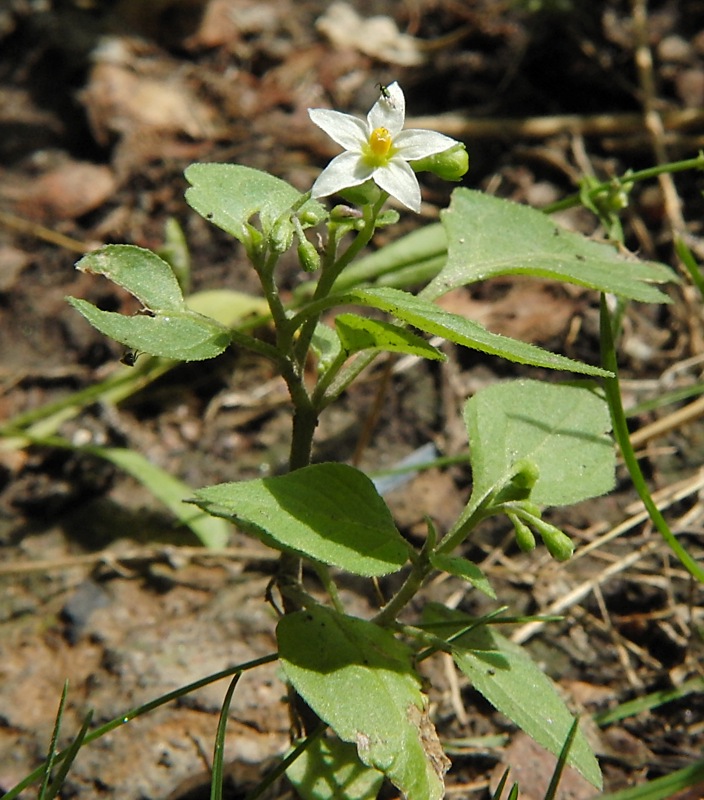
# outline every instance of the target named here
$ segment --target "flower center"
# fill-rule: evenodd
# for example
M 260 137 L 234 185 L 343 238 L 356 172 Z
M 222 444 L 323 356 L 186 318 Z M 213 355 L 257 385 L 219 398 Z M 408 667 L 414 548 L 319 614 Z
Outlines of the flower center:
M 392 135 L 388 129 L 384 127 L 380 127 L 373 130 L 369 138 L 369 147 L 374 156 L 380 159 L 384 159 L 388 155 L 392 145 Z

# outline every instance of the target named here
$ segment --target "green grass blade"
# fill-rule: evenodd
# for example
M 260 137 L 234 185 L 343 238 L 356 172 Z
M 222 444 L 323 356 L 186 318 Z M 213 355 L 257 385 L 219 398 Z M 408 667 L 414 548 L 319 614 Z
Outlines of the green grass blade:
M 676 793 L 692 787 L 701 786 L 704 796 L 704 759 L 700 759 L 693 764 L 668 775 L 650 781 L 644 784 L 606 795 L 602 795 L 600 800 L 666 800 L 673 797 Z
M 508 779 L 509 771 L 510 771 L 508 767 L 504 772 L 496 789 L 492 796 L 492 800 L 500 800 L 502 794 Z
M 652 521 L 667 544 L 688 572 L 700 582 L 704 584 L 704 569 L 695 561 L 672 533 L 666 521 L 651 496 L 630 440 L 626 419 L 622 403 L 617 369 L 618 367 L 610 316 L 605 297 L 602 293 L 600 316 L 600 342 L 603 368 L 613 373 L 613 377 L 603 377 L 603 385 L 612 416 L 614 435 L 617 441 L 634 486 Z
M 211 781 L 211 789 L 210 796 L 211 800 L 222 800 L 223 796 L 224 761 L 224 747 L 228 715 L 233 695 L 242 673 L 238 672 L 234 676 L 229 685 L 221 708 L 215 742 L 213 763 Z
M 644 711 L 651 710 L 672 701 L 681 699 L 692 693 L 704 691 L 704 677 L 698 676 L 684 682 L 678 687 L 654 692 L 621 704 L 616 707 L 594 715 L 593 720 L 600 726 L 604 726 L 638 714 Z
M 257 667 L 278 660 L 278 653 L 274 653 L 231 667 L 164 694 L 111 720 L 85 736 L 82 744 L 87 744 L 96 740 L 133 719 L 143 715 L 167 703 L 180 698 L 205 686 L 228 677 L 232 677 L 235 673 L 248 671 Z M 3 795 L 2 800 L 15 800 L 23 790 L 37 781 L 42 777 L 45 765 L 41 765 Z M 57 753 L 55 760 L 55 764 L 67 757 L 70 748 Z
M 245 800 L 258 800 L 263 794 L 278 778 L 284 774 L 286 770 L 311 744 L 323 734 L 328 727 L 326 723 L 321 721 L 315 729 L 290 752 L 272 771 L 268 773 L 258 785 L 246 796 Z
M 41 796 L 43 800 L 53 800 L 58 794 L 62 787 L 67 774 L 80 750 L 85 740 L 93 716 L 93 712 L 91 709 L 86 715 L 81 728 L 74 740 L 65 752 L 66 756 L 62 759 L 60 767 L 51 784 L 48 788 L 45 796 Z
M 67 696 L 68 688 L 68 680 L 66 680 L 63 687 L 53 729 L 47 758 L 42 768 L 43 771 L 42 780 L 38 795 L 38 800 L 45 800 L 47 793 L 51 777 L 51 773 L 57 756 L 57 752 L 56 748 Z
M 703 300 L 704 298 L 704 277 L 690 249 L 681 238 L 677 237 L 675 241 L 675 248 L 678 255 L 685 267 L 693 283 L 699 291 Z
M 569 731 L 564 744 L 558 758 L 552 777 L 545 796 L 545 800 L 554 800 L 556 796 L 558 785 L 564 771 L 565 766 L 579 727 L 579 721 L 576 716 Z

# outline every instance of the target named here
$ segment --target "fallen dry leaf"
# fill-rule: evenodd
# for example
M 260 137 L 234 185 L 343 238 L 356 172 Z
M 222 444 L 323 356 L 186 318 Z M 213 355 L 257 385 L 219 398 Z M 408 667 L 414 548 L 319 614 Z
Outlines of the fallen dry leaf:
M 8 187 L 3 193 L 14 202 L 17 213 L 32 219 L 75 219 L 101 206 L 116 191 L 116 179 L 108 166 L 76 161 L 68 161 L 41 175 L 30 184 Z
M 422 64 L 425 59 L 420 46 L 420 40 L 399 31 L 394 20 L 387 16 L 374 16 L 366 19 L 360 16 L 352 6 L 344 2 L 334 2 L 328 9 L 325 14 L 318 19 L 316 26 L 336 47 L 354 49 L 373 57 L 383 62 L 397 64 L 403 66 L 414 66 Z

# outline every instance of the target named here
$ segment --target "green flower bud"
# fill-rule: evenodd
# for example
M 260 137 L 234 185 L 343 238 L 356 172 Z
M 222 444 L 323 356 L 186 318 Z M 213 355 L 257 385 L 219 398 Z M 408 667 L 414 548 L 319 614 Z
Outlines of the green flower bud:
M 536 542 L 534 534 L 526 524 L 516 516 L 512 514 L 507 514 L 513 525 L 518 546 L 524 552 L 530 552 L 536 548 Z
M 272 250 L 277 253 L 284 253 L 292 246 L 294 231 L 294 226 L 290 218 L 282 218 L 277 220 L 272 229 L 269 238 L 269 243 Z
M 315 226 L 325 219 L 326 215 L 324 209 L 316 204 L 314 207 L 308 204 L 298 213 L 298 218 L 303 226 L 306 228 Z
M 512 483 L 517 487 L 531 490 L 535 485 L 539 477 L 539 468 L 534 462 L 528 459 L 522 459 L 514 464 L 515 473 L 512 479 Z
M 299 261 L 305 272 L 312 272 L 316 270 L 320 267 L 320 256 L 314 245 L 306 239 L 304 239 L 299 243 L 297 250 Z
M 263 237 L 261 232 L 247 221 L 243 226 L 242 231 L 242 241 L 245 247 L 247 253 L 252 261 L 255 261 L 262 249 L 263 245 Z
M 566 561 L 571 557 L 574 551 L 574 545 L 568 536 L 558 528 L 542 520 L 536 520 L 534 526 L 542 539 L 551 556 L 559 561 Z
M 330 213 L 330 219 L 334 222 L 347 222 L 351 220 L 355 220 L 361 218 L 361 212 L 357 209 L 346 205 L 341 204 L 334 206 Z
M 380 213 L 376 220 L 375 226 L 378 228 L 389 226 L 395 224 L 399 221 L 400 217 L 399 213 L 395 210 L 390 209 L 381 213 Z
M 409 162 L 415 172 L 431 172 L 444 180 L 457 182 L 468 172 L 469 164 L 469 158 L 464 144 L 459 143 L 445 151 L 416 161 Z

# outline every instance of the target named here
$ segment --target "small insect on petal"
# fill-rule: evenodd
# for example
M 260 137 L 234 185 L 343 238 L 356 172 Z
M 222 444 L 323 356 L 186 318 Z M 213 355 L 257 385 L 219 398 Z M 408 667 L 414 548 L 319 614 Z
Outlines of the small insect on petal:
M 376 86 L 379 88 L 381 97 L 387 102 L 390 107 L 396 108 L 394 101 L 389 90 L 387 86 L 381 83 L 377 83 Z

